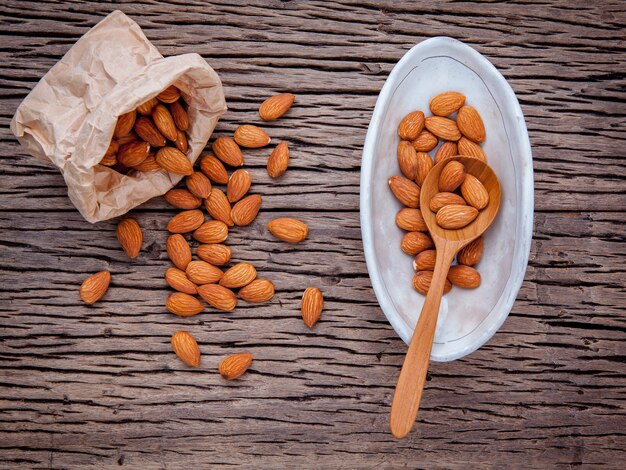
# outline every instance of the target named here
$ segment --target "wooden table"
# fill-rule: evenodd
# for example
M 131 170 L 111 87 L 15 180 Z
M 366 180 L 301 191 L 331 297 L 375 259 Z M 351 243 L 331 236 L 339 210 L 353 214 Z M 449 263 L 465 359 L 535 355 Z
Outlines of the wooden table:
M 256 191 L 263 195 L 263 210 L 254 226 L 234 231 L 229 239 L 236 260 L 248 260 L 277 285 L 274 301 L 262 306 L 241 305 L 230 315 L 211 311 L 185 320 L 165 312 L 165 223 L 176 212 L 159 197 L 132 212 L 144 229 L 144 247 L 137 262 L 129 262 L 115 241 L 115 221 L 87 224 L 68 200 L 62 175 L 53 167 L 26 155 L 7 128 L 20 101 L 80 36 L 114 8 L 103 3 L 8 1 L 2 2 L 0 190 L 1 244 L 2 249 L 0 465 L 4 468 L 128 467 L 133 468 L 201 468 L 240 465 L 250 468 L 497 467 L 622 467 L 626 464 L 626 291 L 624 281 L 626 183 L 626 5 L 621 1 L 485 4 L 474 2 L 266 2 L 244 3 L 186 1 L 121 5 L 165 56 L 198 51 L 223 79 L 229 108 L 216 132 L 230 134 L 239 123 L 254 122 L 259 103 L 272 92 L 293 91 L 298 99 L 288 118 L 266 126 L 271 134 L 290 141 L 293 165 L 283 179 L 270 181 L 263 166 L 268 150 L 246 152 Z M 415 42 L 445 34 L 471 44 L 497 66 L 517 93 L 527 120 L 535 164 L 535 234 L 526 279 L 508 320 L 486 346 L 460 361 L 433 364 L 416 430 L 405 440 L 395 441 L 388 431 L 389 404 L 405 350 L 377 304 L 366 270 L 359 226 L 359 170 L 363 141 L 376 98 L 392 67 Z M 274 241 L 264 228 L 267 221 L 279 215 L 296 215 L 311 224 L 310 240 L 296 247 Z M 191 371 L 170 351 L 169 336 L 178 329 L 190 330 L 202 345 L 203 367 Z M 87 274 L 104 269 L 112 271 L 112 287 L 103 301 L 90 308 L 79 302 L 78 287 Z M 324 292 L 327 304 L 321 322 L 311 331 L 300 321 L 299 300 L 304 287 L 317 284 Z M 238 382 L 226 383 L 215 371 L 221 357 L 245 349 L 256 356 L 252 370 Z

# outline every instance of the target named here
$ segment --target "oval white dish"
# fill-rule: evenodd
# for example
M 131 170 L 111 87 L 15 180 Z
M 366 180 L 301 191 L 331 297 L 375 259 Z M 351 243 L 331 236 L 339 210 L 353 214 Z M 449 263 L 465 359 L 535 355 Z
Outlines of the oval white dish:
M 400 242 L 404 232 L 395 225 L 395 216 L 401 205 L 389 190 L 388 177 L 400 173 L 397 161 L 398 123 L 409 112 L 420 109 L 430 116 L 428 105 L 433 96 L 446 90 L 456 90 L 466 95 L 467 103 L 475 107 L 482 116 L 488 135 L 483 145 L 489 164 L 497 174 L 502 188 L 500 212 L 484 238 L 484 255 L 477 266 L 482 278 L 481 286 L 473 290 L 455 288 L 442 299 L 431 359 L 435 361 L 449 361 L 460 358 L 476 350 L 492 337 L 507 317 L 523 281 L 531 245 L 533 222 L 533 173 L 531 149 L 525 122 L 518 100 L 506 80 L 488 60 L 469 46 L 449 37 L 437 37 L 423 41 L 409 50 L 393 69 L 379 95 L 368 130 L 362 157 L 360 194 L 361 226 L 367 266 L 375 293 L 383 311 L 398 335 L 408 344 L 411 338 L 425 298 L 412 288 L 412 258 L 401 251 Z

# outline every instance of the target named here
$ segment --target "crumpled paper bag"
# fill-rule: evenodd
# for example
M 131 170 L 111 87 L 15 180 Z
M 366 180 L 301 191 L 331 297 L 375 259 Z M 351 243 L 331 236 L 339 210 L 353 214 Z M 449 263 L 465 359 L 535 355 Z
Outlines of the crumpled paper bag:
M 221 82 L 216 72 L 196 53 L 164 58 L 145 36 L 137 24 L 120 11 L 115 11 L 86 33 L 42 79 L 20 105 L 11 122 L 11 129 L 23 146 L 33 155 L 41 159 L 50 161 L 60 169 L 67 184 L 69 198 L 86 220 L 93 223 L 122 215 L 134 207 L 171 189 L 182 177 L 162 170 L 157 172 L 136 172 L 136 176 L 126 176 L 99 164 L 110 142 L 118 116 L 134 109 L 172 84 L 178 87 L 187 103 L 190 125 L 188 131 L 189 151 L 187 156 L 192 163 L 197 159 L 210 137 L 219 118 L 227 110 Z

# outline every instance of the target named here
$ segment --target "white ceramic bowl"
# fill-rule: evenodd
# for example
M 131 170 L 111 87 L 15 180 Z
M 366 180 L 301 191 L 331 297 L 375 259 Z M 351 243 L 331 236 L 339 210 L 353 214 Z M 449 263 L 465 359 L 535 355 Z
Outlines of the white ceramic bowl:
M 531 149 L 523 114 L 514 93 L 504 78 L 488 60 L 469 46 L 448 37 L 437 37 L 423 41 L 407 52 L 394 68 L 380 93 L 368 130 L 362 158 L 360 199 L 362 232 L 366 261 L 375 293 L 383 311 L 395 330 L 407 344 L 410 340 L 425 298 L 412 288 L 412 258 L 400 251 L 400 242 L 404 232 L 395 225 L 395 216 L 401 206 L 388 188 L 388 177 L 400 173 L 397 161 L 398 123 L 408 112 L 421 109 L 429 116 L 428 102 L 435 95 L 446 90 L 455 90 L 467 95 L 467 103 L 475 107 L 482 116 L 487 132 L 487 138 L 483 145 L 489 163 L 498 176 L 502 189 L 500 212 L 484 238 L 484 255 L 477 266 L 482 278 L 481 286 L 473 290 L 455 288 L 443 298 L 431 358 L 435 361 L 449 361 L 465 356 L 483 345 L 500 327 L 508 315 L 524 278 L 531 244 L 533 221 L 533 173 Z

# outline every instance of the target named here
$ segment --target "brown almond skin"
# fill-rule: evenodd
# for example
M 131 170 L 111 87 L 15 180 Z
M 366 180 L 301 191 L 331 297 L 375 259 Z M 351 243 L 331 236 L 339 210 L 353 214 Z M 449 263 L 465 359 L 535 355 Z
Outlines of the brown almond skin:
M 420 202 L 420 189 L 418 185 L 412 181 L 402 176 L 392 176 L 389 180 L 389 185 L 392 192 L 397 199 L 404 205 L 411 208 L 419 208 Z
M 305 223 L 293 218 L 279 218 L 273 220 L 268 223 L 268 229 L 273 235 L 282 240 L 291 243 L 298 243 L 303 241 L 307 238 L 309 230 L 307 225 Z
M 465 104 L 458 112 L 457 117 L 457 124 L 460 131 L 464 136 L 473 141 L 479 143 L 483 142 L 486 136 L 484 124 L 480 115 L 474 107 Z
M 234 380 L 242 376 L 250 367 L 253 361 L 253 356 L 248 353 L 238 353 L 224 358 L 220 363 L 218 367 L 221 376 L 227 380 Z
M 207 155 L 203 157 L 200 163 L 200 167 L 202 172 L 214 183 L 219 184 L 227 184 L 229 179 L 228 173 L 223 164 L 219 159 L 212 155 Z
M 487 161 L 486 155 L 482 149 L 480 145 L 470 140 L 463 136 L 458 142 L 458 154 L 461 155 L 473 157 L 485 162 Z
M 433 275 L 433 271 L 417 271 L 413 278 L 413 286 L 419 293 L 423 295 L 427 295 L 429 289 L 431 284 Z M 443 293 L 445 294 L 449 292 L 452 288 L 452 284 L 446 279 L 445 281 Z
M 117 157 L 114 153 L 113 155 L 106 155 L 101 159 L 102 160 L 98 163 L 105 166 L 111 167 L 117 164 Z
M 171 115 L 178 130 L 182 131 L 186 131 L 189 126 L 189 122 L 187 112 L 179 101 L 174 101 L 169 106 Z
M 159 165 L 166 170 L 172 173 L 188 176 L 194 173 L 193 165 L 181 151 L 173 147 L 164 147 L 159 149 L 156 156 L 156 160 Z
M 203 199 L 208 198 L 211 192 L 212 188 L 211 183 L 209 179 L 204 173 L 200 172 L 195 172 L 190 175 L 186 177 L 186 185 L 188 189 L 191 193 L 199 198 Z
M 199 245 L 196 249 L 196 255 L 202 260 L 215 266 L 222 266 L 226 264 L 230 261 L 232 254 L 231 250 L 228 246 L 221 244 L 216 243 L 212 244 L 207 244 Z
M 194 337 L 186 331 L 178 331 L 171 337 L 171 345 L 176 355 L 186 364 L 192 367 L 198 367 L 200 364 L 200 350 Z
M 484 209 L 489 203 L 489 196 L 488 192 L 479 179 L 470 174 L 466 174 L 465 178 L 461 186 L 461 192 L 466 202 L 477 209 L 480 210 Z
M 481 277 L 478 271 L 471 267 L 463 265 L 451 266 L 446 279 L 452 284 L 461 288 L 472 289 L 479 287 L 481 282 Z
M 441 116 L 447 116 L 457 111 L 465 104 L 466 98 L 463 94 L 453 91 L 448 91 L 439 94 L 432 98 L 429 105 L 429 108 L 434 115 Z
M 233 289 L 239 288 L 247 285 L 256 278 L 256 270 L 253 265 L 246 263 L 237 263 L 225 272 L 219 282 L 221 286 Z
M 483 236 L 480 236 L 475 240 L 471 242 L 458 252 L 457 261 L 460 264 L 470 266 L 475 266 L 480 260 L 482 256 L 483 250 Z
M 404 236 L 401 242 L 401 247 L 402 251 L 412 256 L 414 256 L 423 251 L 434 247 L 434 243 L 430 236 L 423 232 L 407 232 Z
M 126 218 L 119 222 L 116 231 L 117 238 L 126 255 L 131 259 L 136 259 L 141 248 L 142 240 L 143 240 L 141 228 L 136 220 L 132 218 Z
M 461 138 L 461 134 L 455 121 L 446 117 L 436 116 L 430 116 L 426 118 L 425 123 L 426 129 L 442 140 L 451 141 L 457 141 Z
M 398 146 L 398 163 L 401 171 L 406 178 L 412 180 L 416 179 L 417 173 L 418 159 L 417 154 L 411 143 L 412 142 L 402 140 Z
M 450 161 L 445 165 L 440 174 L 439 179 L 439 192 L 452 192 L 460 186 L 464 180 L 465 176 L 465 169 L 462 163 L 455 161 Z
M 218 284 L 206 284 L 197 287 L 198 293 L 209 305 L 223 311 L 233 311 L 237 304 L 237 298 L 231 290 Z
M 131 142 L 139 141 L 140 140 L 136 133 L 135 132 L 131 130 L 132 131 L 116 139 L 120 147 Z
M 138 136 L 145 141 L 147 141 L 151 146 L 156 147 L 161 147 L 165 146 L 167 142 L 165 138 L 157 128 L 149 117 L 144 116 L 137 119 L 134 126 L 134 129 Z
M 117 153 L 119 149 L 119 143 L 115 140 L 111 140 L 107 149 L 105 153 L 105 156 L 116 156 Z
M 262 120 L 267 121 L 275 120 L 283 116 L 291 107 L 295 99 L 295 95 L 288 93 L 281 94 L 275 95 L 265 100 L 261 105 L 259 109 L 259 114 Z
M 320 318 L 323 310 L 323 295 L 319 289 L 314 287 L 308 287 L 303 294 L 301 305 L 301 312 L 304 323 L 310 328 L 314 326 Z
M 238 295 L 240 298 L 248 302 L 260 303 L 261 302 L 267 302 L 273 298 L 275 291 L 273 283 L 267 279 L 257 278 L 250 283 L 239 290 Z
M 166 302 L 166 307 L 168 311 L 178 316 L 186 317 L 195 315 L 204 310 L 202 303 L 196 298 L 188 294 L 180 292 L 173 292 L 168 298 Z
M 433 134 L 427 130 L 423 130 L 417 137 L 416 139 L 412 140 L 412 144 L 415 150 L 423 152 L 429 152 L 437 146 L 438 142 L 438 138 Z
M 110 272 L 106 271 L 102 271 L 90 276 L 83 281 L 79 290 L 80 297 L 83 302 L 89 305 L 93 304 L 102 298 L 107 292 L 111 280 Z
M 189 210 L 181 212 L 173 217 L 169 222 L 166 229 L 172 233 L 186 233 L 194 231 L 204 223 L 204 214 L 199 210 Z
M 128 167 L 132 167 L 140 164 L 147 158 L 150 152 L 150 145 L 148 142 L 140 141 L 134 141 L 121 146 L 117 155 L 118 162 Z
M 227 197 L 230 203 L 234 203 L 238 201 L 246 195 L 250 188 L 252 183 L 252 179 L 250 173 L 244 169 L 239 169 L 231 174 L 227 184 Z
M 234 223 L 231 217 L 231 206 L 225 194 L 219 188 L 213 188 L 210 193 L 209 197 L 205 201 L 205 207 L 208 213 L 215 219 L 224 222 L 228 227 L 232 227 Z
M 188 265 L 185 272 L 189 280 L 199 285 L 215 283 L 221 280 L 224 274 L 222 270 L 204 261 L 198 260 L 193 260 Z
M 442 208 L 448 205 L 465 205 L 466 203 L 464 199 L 460 196 L 454 193 L 446 192 L 441 192 L 434 195 L 431 199 L 429 206 L 431 210 L 436 213 Z
M 235 167 L 242 166 L 244 162 L 244 158 L 240 148 L 234 140 L 228 137 L 219 137 L 213 142 L 212 148 L 217 158 L 227 165 Z
M 197 292 L 197 286 L 193 282 L 189 280 L 185 272 L 175 267 L 170 267 L 172 268 L 168 268 L 165 274 L 165 279 L 169 286 L 178 291 L 184 293 L 191 295 L 195 295 Z
M 157 99 L 165 103 L 170 104 L 177 101 L 180 97 L 180 91 L 175 85 L 171 85 L 157 95 Z
M 256 194 L 248 196 L 236 203 L 231 210 L 231 218 L 236 226 L 246 226 L 251 224 L 256 218 L 261 207 L 262 201 L 261 195 Z
M 180 151 L 185 154 L 187 154 L 188 148 L 188 141 L 186 135 L 184 131 L 178 130 L 177 133 L 177 137 L 175 141 L 174 140 L 175 146 L 179 151 Z
M 402 140 L 406 140 L 411 141 L 415 140 L 424 128 L 425 119 L 423 111 L 415 111 L 406 115 L 401 121 L 398 127 L 398 134 Z
M 415 179 L 418 185 L 422 185 L 428 174 L 433 167 L 434 166 L 433 161 L 429 154 L 424 152 L 416 152 L 417 162 L 417 166 L 416 177 Z
M 189 210 L 199 208 L 202 204 L 202 200 L 193 194 L 189 191 L 185 189 L 172 189 L 164 195 L 165 200 L 171 205 L 177 208 L 182 209 Z
M 288 167 L 290 155 L 288 145 L 285 141 L 281 141 L 275 148 L 269 156 L 267 164 L 267 171 L 269 176 L 273 178 L 277 178 L 283 175 L 286 171 Z
M 246 124 L 239 126 L 235 131 L 233 137 L 235 141 L 239 146 L 247 148 L 260 148 L 268 145 L 271 140 L 270 136 L 263 130 L 257 126 Z
M 193 238 L 202 243 L 209 244 L 214 244 L 221 243 L 227 239 L 228 235 L 228 226 L 223 222 L 216 220 L 211 220 L 204 223 L 193 232 Z
M 175 141 L 177 136 L 177 128 L 170 112 L 163 104 L 157 104 L 152 111 L 152 118 L 155 125 L 161 133 L 164 136 L 171 141 Z
M 440 147 L 437 151 L 435 155 L 435 162 L 434 160 L 435 165 L 447 158 L 458 155 L 458 147 L 456 142 L 446 141 Z
M 398 227 L 404 230 L 409 231 L 427 231 L 428 228 L 425 222 L 421 213 L 420 209 L 408 208 L 403 208 L 397 213 L 396 218 L 396 223 Z
M 413 267 L 415 271 L 433 271 L 435 267 L 436 259 L 436 249 L 429 249 L 421 252 L 416 255 L 413 263 Z
M 114 137 L 117 138 L 128 135 L 133 128 L 136 118 L 136 112 L 134 110 L 127 113 L 123 114 L 119 116 L 114 130 Z
M 153 108 L 158 104 L 158 100 L 155 98 L 151 98 L 153 99 L 148 100 L 137 107 L 136 110 L 139 113 L 143 115 L 151 115 L 152 111 Z
M 186 239 L 180 234 L 169 235 L 166 241 L 166 250 L 169 258 L 176 267 L 183 271 L 185 271 L 189 263 L 192 259 L 191 249 Z
M 452 230 L 456 229 L 460 229 L 470 224 L 478 215 L 478 210 L 471 206 L 463 205 L 447 205 L 439 210 L 436 215 L 436 221 L 439 226 L 443 228 Z
M 155 153 L 150 153 L 146 159 L 138 165 L 133 166 L 134 169 L 138 171 L 149 172 L 159 171 L 163 168 L 156 162 Z

